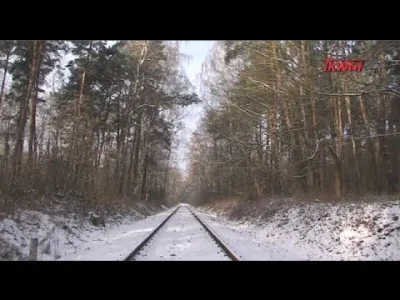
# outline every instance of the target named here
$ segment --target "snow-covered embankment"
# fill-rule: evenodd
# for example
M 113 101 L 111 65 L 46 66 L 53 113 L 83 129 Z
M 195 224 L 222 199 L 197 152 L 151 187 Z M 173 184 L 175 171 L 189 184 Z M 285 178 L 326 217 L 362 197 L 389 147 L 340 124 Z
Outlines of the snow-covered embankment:
M 273 205 L 252 206 L 246 210 L 245 205 L 231 204 L 223 209 L 210 206 L 205 207 L 201 210 L 207 214 L 202 215 L 227 242 L 242 255 L 244 259 L 255 260 L 400 260 L 400 201 L 394 201 L 381 203 L 346 203 L 330 204 L 326 203 Z M 240 209 L 242 214 L 238 216 Z

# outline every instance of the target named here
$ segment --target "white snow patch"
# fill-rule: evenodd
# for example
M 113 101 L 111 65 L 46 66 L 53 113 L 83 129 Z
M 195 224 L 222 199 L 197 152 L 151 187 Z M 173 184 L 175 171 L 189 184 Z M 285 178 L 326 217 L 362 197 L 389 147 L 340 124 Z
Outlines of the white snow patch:
M 84 219 L 79 219 L 76 215 L 72 214 L 67 217 L 52 216 L 36 211 L 21 211 L 0 221 L 0 260 L 24 260 L 28 259 L 30 245 L 33 238 L 37 238 L 39 242 L 38 256 L 36 260 L 67 260 L 80 259 L 87 260 L 102 259 L 106 260 L 111 259 L 115 259 L 118 255 L 115 256 L 105 255 L 115 247 L 112 242 L 127 239 L 136 234 L 143 235 L 152 230 L 152 227 L 146 228 L 135 228 L 134 226 L 140 222 L 140 214 L 135 211 L 128 215 L 124 216 L 119 214 L 105 219 L 105 226 L 94 226 L 90 223 L 89 219 L 97 214 L 93 212 L 88 214 L 88 218 Z M 155 222 L 157 218 L 153 217 L 148 217 L 142 221 L 148 223 Z M 96 252 L 96 250 L 106 248 L 107 244 L 112 246 L 107 250 Z M 131 251 L 134 246 L 127 244 L 127 252 Z M 91 251 L 94 253 L 92 258 L 89 254 L 84 255 Z M 159 215 L 165 217 L 165 213 Z
M 195 219 L 187 208 L 187 205 L 182 205 L 178 210 L 155 235 L 141 250 L 135 257 L 136 260 L 150 260 L 154 261 L 163 260 L 183 260 L 188 261 L 193 260 L 197 261 L 212 260 L 230 260 L 210 237 L 199 222 Z
M 64 260 L 85 260 L 116 261 L 123 260 L 162 222 L 175 209 L 173 208 L 156 215 L 151 216 L 131 224 L 124 227 L 117 227 L 112 230 L 99 241 L 86 244 L 86 248 L 78 253 L 64 257 Z
M 285 210 L 280 210 L 267 220 L 256 218 L 251 220 L 229 221 L 226 217 L 221 217 L 222 213 L 214 213 L 209 209 L 200 215 L 224 240 L 226 244 L 236 251 L 246 260 L 400 260 L 400 203 L 395 201 L 390 203 L 356 204 L 327 204 L 323 203 L 303 205 L 293 205 Z
M 230 221 L 225 217 L 226 213 L 215 210 L 197 210 L 198 216 L 211 227 L 224 243 L 244 260 L 400 260 L 400 202 L 387 203 L 331 204 L 322 203 L 297 205 L 291 204 L 283 207 L 266 219 L 261 216 L 263 212 L 249 211 L 247 218 L 236 221 Z M 176 208 L 172 208 L 161 213 L 140 220 L 136 213 L 127 216 L 117 215 L 106 219 L 105 227 L 98 227 L 91 225 L 88 219 L 81 219 L 72 214 L 67 217 L 53 216 L 33 211 L 23 211 L 0 221 L 0 260 L 16 260 L 27 259 L 32 238 L 37 238 L 39 242 L 38 260 L 122 260 L 168 216 Z M 169 225 L 158 233 L 158 238 L 152 242 L 154 253 L 148 253 L 147 259 L 164 255 L 165 245 L 172 243 L 171 253 L 164 258 L 173 260 L 214 259 L 219 255 L 204 256 L 205 244 L 196 230 L 196 224 L 189 222 L 183 215 L 169 222 Z

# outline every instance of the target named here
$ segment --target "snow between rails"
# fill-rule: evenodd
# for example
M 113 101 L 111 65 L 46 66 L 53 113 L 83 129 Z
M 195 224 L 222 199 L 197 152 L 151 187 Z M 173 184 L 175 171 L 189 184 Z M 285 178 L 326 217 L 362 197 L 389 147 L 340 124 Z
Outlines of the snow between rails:
M 216 211 L 210 208 L 194 210 L 224 242 L 227 246 L 241 256 L 241 260 L 400 260 L 400 202 L 391 203 L 347 204 L 292 204 L 271 214 L 265 211 L 257 212 L 258 217 L 244 217 L 235 221 L 228 221 L 228 212 Z M 122 260 L 156 227 L 161 223 L 174 208 L 141 220 L 137 215 L 123 217 L 107 222 L 105 227 L 96 227 L 76 218 L 56 217 L 37 212 L 27 211 L 0 221 L 0 260 L 15 260 L 26 259 L 29 252 L 30 239 L 36 237 L 40 243 L 38 260 Z

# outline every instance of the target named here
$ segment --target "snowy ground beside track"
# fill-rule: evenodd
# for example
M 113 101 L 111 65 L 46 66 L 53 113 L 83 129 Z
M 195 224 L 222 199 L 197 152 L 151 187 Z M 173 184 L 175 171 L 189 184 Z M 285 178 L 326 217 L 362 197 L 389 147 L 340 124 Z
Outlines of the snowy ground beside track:
M 395 201 L 388 203 L 332 204 L 323 203 L 292 205 L 285 209 L 280 209 L 271 214 L 259 212 L 259 217 L 246 215 L 233 221 L 227 211 L 218 210 L 210 206 L 195 210 L 203 221 L 243 260 L 400 260 L 400 203 Z M 23 260 L 28 258 L 30 240 L 35 237 L 40 241 L 38 260 L 122 260 L 153 230 L 172 212 L 174 207 L 161 213 L 145 218 L 137 214 L 107 220 L 105 227 L 96 227 L 85 221 L 73 216 L 65 217 L 57 217 L 33 211 L 24 211 L 0 221 L 0 260 Z M 170 236 L 167 240 L 174 245 L 178 245 L 178 240 L 185 241 L 185 247 L 179 250 L 179 256 L 173 255 L 169 259 L 196 260 L 196 244 L 189 232 L 182 231 L 174 237 Z M 180 227 L 184 223 L 183 219 L 177 221 Z M 153 256 L 146 259 L 155 259 Z M 185 248 L 188 253 L 184 253 Z
M 28 260 L 31 239 L 37 238 L 39 242 L 38 255 L 37 260 L 118 260 L 124 258 L 141 239 L 166 217 L 171 210 L 167 210 L 162 213 L 146 217 L 138 212 L 134 211 L 123 216 L 118 214 L 105 219 L 105 226 L 93 226 L 88 218 L 77 217 L 76 215 L 62 216 L 55 216 L 35 211 L 23 211 L 7 217 L 0 221 L 0 260 Z
M 279 210 L 267 218 L 243 218 L 234 221 L 227 218 L 226 214 L 209 207 L 202 210 L 201 216 L 227 244 L 238 252 L 244 260 L 400 260 L 400 204 L 397 200 L 389 203 L 329 204 L 324 203 L 295 205 L 286 209 Z

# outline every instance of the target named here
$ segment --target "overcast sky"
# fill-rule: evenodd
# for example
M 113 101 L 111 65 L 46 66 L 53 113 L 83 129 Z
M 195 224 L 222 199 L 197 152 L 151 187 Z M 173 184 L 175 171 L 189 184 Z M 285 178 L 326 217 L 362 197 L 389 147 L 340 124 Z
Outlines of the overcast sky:
M 196 91 L 199 96 L 201 96 L 199 91 L 200 83 L 198 79 L 201 72 L 201 68 L 205 60 L 215 41 L 189 41 L 181 44 L 180 49 L 181 53 L 188 55 L 191 59 L 186 62 L 182 62 L 184 68 L 192 84 L 196 87 Z M 187 147 L 192 133 L 196 128 L 200 119 L 202 110 L 200 105 L 193 107 L 189 107 L 186 115 L 184 119 L 185 129 L 183 133 L 183 139 L 180 144 L 178 155 L 179 155 L 179 165 L 181 169 L 185 170 L 188 162 L 186 158 L 188 151 Z
M 183 42 L 180 47 L 180 52 L 190 57 L 190 60 L 187 62 L 182 62 L 188 77 L 193 85 L 196 87 L 197 94 L 200 96 L 199 86 L 200 84 L 198 77 L 201 72 L 202 66 L 205 60 L 215 41 L 190 41 L 186 42 Z M 200 105 L 194 107 L 190 107 L 187 114 L 184 119 L 185 129 L 184 134 L 183 132 L 184 141 L 181 141 L 179 153 L 179 165 L 182 169 L 186 169 L 187 164 L 186 155 L 188 150 L 187 148 L 191 133 L 196 129 L 199 119 L 200 119 L 202 110 Z

